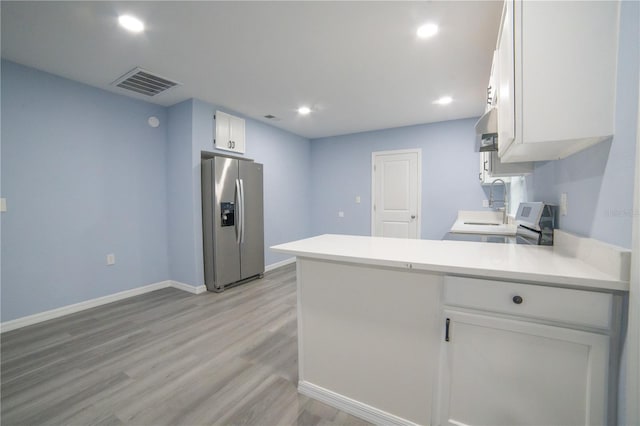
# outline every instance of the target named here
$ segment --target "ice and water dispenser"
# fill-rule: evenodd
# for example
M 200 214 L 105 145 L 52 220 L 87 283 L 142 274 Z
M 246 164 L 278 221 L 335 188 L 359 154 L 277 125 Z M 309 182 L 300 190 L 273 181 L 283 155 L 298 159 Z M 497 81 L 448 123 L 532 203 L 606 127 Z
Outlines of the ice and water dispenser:
M 235 206 L 234 202 L 221 202 L 220 204 L 221 210 L 220 208 L 221 214 L 221 227 L 231 226 L 235 226 Z

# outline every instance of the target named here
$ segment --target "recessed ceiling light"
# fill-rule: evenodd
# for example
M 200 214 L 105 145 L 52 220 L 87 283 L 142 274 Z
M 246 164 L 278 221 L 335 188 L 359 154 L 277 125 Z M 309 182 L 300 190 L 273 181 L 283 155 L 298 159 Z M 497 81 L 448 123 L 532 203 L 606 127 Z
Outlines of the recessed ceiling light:
M 303 106 L 297 109 L 298 113 L 302 115 L 306 115 L 310 113 L 311 111 L 311 109 L 309 107 Z
M 138 33 L 144 31 L 144 23 L 138 19 L 130 15 L 121 15 L 118 19 L 120 25 L 126 29 L 132 32 Z
M 438 33 L 438 27 L 437 25 L 432 23 L 428 23 L 421 26 L 417 29 L 417 36 L 420 38 L 424 39 L 429 38 L 433 36 Z
M 433 102 L 434 104 L 445 105 L 449 104 L 453 101 L 452 97 L 448 96 L 444 96 L 438 99 Z

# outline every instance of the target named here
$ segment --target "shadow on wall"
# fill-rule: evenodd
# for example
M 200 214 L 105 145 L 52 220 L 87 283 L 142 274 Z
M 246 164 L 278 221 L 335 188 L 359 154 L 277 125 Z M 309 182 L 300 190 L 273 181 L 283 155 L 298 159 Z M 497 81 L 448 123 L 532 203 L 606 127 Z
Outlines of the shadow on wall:
M 536 164 L 533 176 L 533 201 L 542 201 L 559 205 L 561 193 L 567 193 L 567 216 L 559 216 L 559 227 L 569 232 L 585 236 L 591 236 L 597 216 L 611 213 L 601 209 L 601 193 L 605 179 L 605 171 L 609 162 L 612 140 L 608 140 L 561 160 L 542 162 Z

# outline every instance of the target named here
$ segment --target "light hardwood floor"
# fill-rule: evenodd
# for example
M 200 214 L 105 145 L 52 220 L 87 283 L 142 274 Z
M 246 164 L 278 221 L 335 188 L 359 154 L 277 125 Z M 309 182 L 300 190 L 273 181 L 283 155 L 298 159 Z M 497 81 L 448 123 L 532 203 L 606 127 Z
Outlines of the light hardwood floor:
M 363 421 L 326 405 L 297 394 L 297 342 L 295 266 L 291 265 L 270 272 L 262 279 L 229 289 L 222 294 L 210 293 L 195 296 L 179 290 L 168 288 L 6 333 L 1 334 L 1 425 L 203 425 L 207 424 L 300 425 L 367 425 Z

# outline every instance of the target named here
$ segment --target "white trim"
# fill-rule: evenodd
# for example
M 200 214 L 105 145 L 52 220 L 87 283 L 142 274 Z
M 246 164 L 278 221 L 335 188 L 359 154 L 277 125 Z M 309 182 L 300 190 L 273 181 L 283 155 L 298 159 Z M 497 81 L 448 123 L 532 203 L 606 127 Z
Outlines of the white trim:
M 422 199 L 422 148 L 415 148 L 413 149 L 407 149 L 383 151 L 378 151 L 372 152 L 371 175 L 371 208 L 370 212 L 371 228 L 371 236 L 375 236 L 375 213 L 374 209 L 375 197 L 375 164 L 376 156 L 415 153 L 417 154 L 417 172 L 418 176 L 417 183 L 417 239 L 421 239 L 421 231 L 422 215 L 421 211 Z
M 194 294 L 200 294 L 206 292 L 207 290 L 205 285 L 195 286 L 176 281 L 170 281 L 170 287 L 185 291 Z
M 625 346 L 626 356 L 622 370 L 626 372 L 625 392 L 620 393 L 625 396 L 623 419 L 618 418 L 626 424 L 640 424 L 640 407 L 637 402 L 640 397 L 640 370 L 639 366 L 640 360 L 640 193 L 640 92 L 638 98 L 638 112 L 636 132 L 636 152 L 635 171 L 634 198 L 632 214 L 632 240 L 631 271 L 629 293 L 629 306 L 628 325 Z
M 296 258 L 296 286 L 297 302 L 296 306 L 297 312 L 297 332 L 298 354 L 298 383 L 305 383 L 304 362 L 304 335 L 305 337 L 304 328 L 304 316 L 302 312 L 303 289 L 302 285 L 304 274 L 304 268 L 301 266 L 307 262 L 302 263 L 300 258 Z
M 290 258 L 268 265 L 265 268 L 265 272 L 268 272 L 273 270 L 290 264 L 295 263 L 296 259 L 295 257 L 290 257 Z
M 6 332 L 64 316 L 110 303 L 165 288 L 171 287 L 194 294 L 200 294 L 206 292 L 206 287 L 203 285 L 197 287 L 175 281 L 167 280 L 140 287 L 96 298 L 42 312 L 0 323 L 0 334 Z
M 4 322 L 0 324 L 0 333 L 2 333 L 42 322 L 74 313 L 95 307 L 132 297 L 171 286 L 170 280 L 160 282 L 96 298 L 54 309 L 34 314 Z
M 298 393 L 317 400 L 338 409 L 377 425 L 417 426 L 413 422 L 352 399 L 305 381 L 300 381 L 298 385 Z

